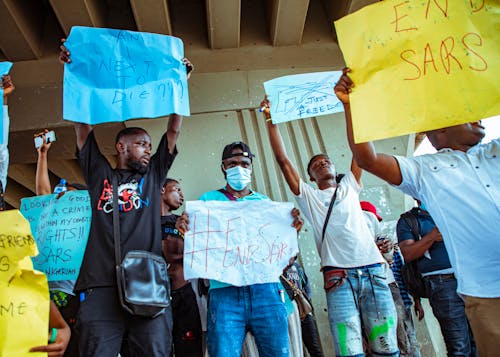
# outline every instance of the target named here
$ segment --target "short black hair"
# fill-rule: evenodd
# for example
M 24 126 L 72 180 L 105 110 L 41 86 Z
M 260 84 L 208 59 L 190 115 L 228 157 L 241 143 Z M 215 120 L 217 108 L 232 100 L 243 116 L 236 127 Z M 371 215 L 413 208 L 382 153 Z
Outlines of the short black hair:
M 149 134 L 145 129 L 138 127 L 128 127 L 119 131 L 116 136 L 115 140 L 115 144 L 119 142 L 121 138 L 125 137 L 125 136 L 141 134 L 142 133 L 149 135 Z
M 324 153 L 320 153 L 313 156 L 310 160 L 307 167 L 307 172 L 309 176 L 311 176 L 310 169 L 311 166 L 314 160 L 319 157 L 324 157 L 330 160 L 331 160 L 329 156 L 328 155 Z
M 162 186 L 163 187 L 164 187 L 169 184 L 169 183 L 174 182 L 178 184 L 179 184 L 179 181 L 175 179 L 171 178 L 166 178 Z

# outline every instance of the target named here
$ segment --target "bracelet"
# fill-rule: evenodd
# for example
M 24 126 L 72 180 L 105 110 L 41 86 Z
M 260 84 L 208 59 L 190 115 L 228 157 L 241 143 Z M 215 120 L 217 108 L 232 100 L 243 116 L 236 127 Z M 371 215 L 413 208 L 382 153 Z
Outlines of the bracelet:
M 268 118 L 266 118 L 266 122 L 271 122 L 272 120 L 272 118 L 270 117 Z
M 55 342 L 57 337 L 57 328 L 52 328 L 51 330 L 51 334 L 50 338 L 48 342 L 50 344 Z

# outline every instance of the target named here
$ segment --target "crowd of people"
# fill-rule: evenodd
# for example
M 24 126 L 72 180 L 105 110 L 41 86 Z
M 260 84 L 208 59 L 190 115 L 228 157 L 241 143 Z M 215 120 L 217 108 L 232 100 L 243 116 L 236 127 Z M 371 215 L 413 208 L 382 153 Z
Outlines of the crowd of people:
M 420 320 L 424 317 L 420 296 L 412 295 L 401 275 L 405 265 L 415 262 L 435 317 L 439 323 L 449 356 L 495 356 L 496 337 L 500 337 L 500 282 L 496 268 L 500 262 L 500 241 L 496 238 L 500 230 L 498 176 L 500 169 L 500 140 L 480 144 L 485 132 L 480 121 L 432 131 L 425 133 L 439 153 L 412 158 L 388 155 L 376 152 L 372 143 L 355 143 L 353 139 L 349 95 L 354 85 L 349 77 L 349 69 L 345 69 L 334 90 L 344 105 L 348 140 L 353 156 L 350 169 L 341 176 L 327 153 L 314 154 L 307 166 L 308 177 L 302 177 L 288 156 L 278 126 L 271 121 L 270 102 L 266 97 L 261 104 L 273 153 L 297 205 L 290 213 L 297 233 L 303 226 L 302 214 L 311 225 L 323 275 L 329 322 L 335 351 L 323 351 L 313 310 L 300 317 L 294 286 L 310 301 L 311 293 L 306 273 L 295 256 L 291 259 L 282 276 L 270 283 L 235 286 L 216 280 L 186 280 L 183 267 L 184 235 L 189 229 L 189 214 L 174 214 L 185 202 L 180 180 L 169 178 L 168 172 L 178 154 L 176 144 L 182 126 L 182 116 L 170 114 L 166 130 L 154 154 L 148 132 L 135 126 L 124 129 L 116 135 L 117 166 L 113 168 L 99 149 L 92 126 L 75 122 L 77 156 L 86 183 L 69 183 L 69 189 L 88 190 L 92 211 L 91 228 L 78 279 L 50 282 L 51 311 L 47 346 L 32 347 L 32 351 L 46 351 L 51 356 L 204 356 L 207 352 L 211 356 L 303 356 L 303 347 L 312 356 L 421 356 L 411 306 Z M 114 239 L 117 227 L 113 215 L 119 217 L 120 249 L 123 256 L 136 249 L 163 256 L 168 265 L 170 305 L 154 318 L 135 315 L 123 309 L 116 275 Z M 257 201 L 262 205 L 270 198 L 251 189 L 253 161 L 257 159 L 247 143 L 236 141 L 223 147 L 220 165 L 226 184 L 200 196 L 201 201 Z M 373 203 L 360 201 L 362 170 L 370 172 L 417 200 L 418 206 L 403 214 L 397 224 L 397 241 L 382 233 L 380 226 L 382 219 Z M 51 145 L 44 132 L 34 134 L 42 138 L 42 144 L 37 150 L 36 195 L 53 193 L 48 171 L 47 156 Z M 8 122 L 7 98 L 15 88 L 10 76 L 3 76 L 4 108 L 4 139 L 0 149 L 0 193 L 5 192 L 8 161 Z M 62 46 L 60 60 L 71 66 L 70 53 Z M 188 79 L 194 66 L 185 59 Z M 114 192 L 120 192 L 128 192 L 113 201 Z

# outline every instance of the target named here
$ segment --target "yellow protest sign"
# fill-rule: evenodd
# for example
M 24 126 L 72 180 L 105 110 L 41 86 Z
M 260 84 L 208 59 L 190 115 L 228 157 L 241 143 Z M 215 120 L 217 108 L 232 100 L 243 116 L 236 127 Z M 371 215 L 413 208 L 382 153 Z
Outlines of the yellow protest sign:
M 24 356 L 29 357 L 46 356 L 46 353 L 29 353 L 30 348 L 47 344 L 49 320 L 49 295 L 47 281 L 44 274 L 34 271 L 23 271 L 16 272 L 10 282 L 0 281 L 0 356 L 12 356 L 19 357 Z
M 500 87 L 498 83 L 500 76 L 500 0 L 385 0 L 364 8 L 335 22 L 338 38 L 347 66 L 352 69 L 351 77 L 355 84 L 351 96 L 351 108 L 353 119 L 353 128 L 356 142 L 362 142 L 456 125 L 500 114 Z
M 27 257 L 32 256 L 36 256 L 38 252 L 36 244 L 31 232 L 29 223 L 18 210 L 0 211 L 0 281 L 9 281 L 17 270 L 22 269 L 33 270 L 32 265 Z M 23 262 L 21 267 L 19 262 Z

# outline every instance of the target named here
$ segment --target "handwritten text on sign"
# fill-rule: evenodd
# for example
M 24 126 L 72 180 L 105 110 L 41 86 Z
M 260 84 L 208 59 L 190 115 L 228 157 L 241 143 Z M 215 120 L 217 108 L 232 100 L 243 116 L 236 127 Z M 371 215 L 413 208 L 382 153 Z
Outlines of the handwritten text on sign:
M 28 222 L 18 210 L 0 211 L 0 281 L 8 282 L 19 269 L 27 268 L 32 268 L 26 262 L 30 256 L 34 256 L 38 253 L 36 244 L 31 232 L 30 226 Z
M 343 107 L 341 103 L 337 98 L 332 89 L 335 85 L 341 74 L 340 70 L 333 72 L 322 72 L 292 75 L 277 78 L 264 83 L 265 91 L 271 103 L 271 114 L 273 123 L 279 123 L 302 118 L 331 114 L 343 111 Z
M 185 65 L 182 63 L 183 53 L 183 45 L 180 39 L 170 36 L 119 30 L 79 27 L 73 27 L 65 44 L 71 54 L 71 63 L 65 64 L 63 110 L 63 119 L 90 124 L 123 121 L 135 118 L 153 118 L 175 113 L 182 115 L 189 115 L 189 100 Z
M 427 0 L 423 1 L 409 0 L 387 0 L 366 7 L 335 22 L 340 46 L 347 64 L 352 70 L 351 77 L 356 85 L 351 95 L 351 106 L 356 143 L 456 125 L 500 114 L 500 88 L 497 80 L 500 76 L 500 15 L 500 4 L 498 0 Z
M 45 356 L 48 354 L 38 353 L 30 353 L 29 348 L 47 344 L 47 334 L 49 323 L 49 292 L 45 275 L 39 272 L 33 271 L 22 270 L 17 272 L 13 278 L 7 282 L 0 281 L 0 331 L 2 331 L 0 338 L 0 356 L 13 356 L 20 357 Z
M 70 191 L 57 200 L 57 195 L 47 195 L 21 199 L 21 212 L 28 219 L 40 253 L 33 260 L 34 267 L 47 275 L 49 281 L 58 280 L 75 280 L 78 275 L 89 234 L 91 219 L 91 212 L 90 199 L 87 191 Z
M 186 279 L 201 278 L 212 279 L 237 286 L 242 286 L 260 283 L 276 282 L 290 258 L 298 252 L 297 237 L 295 229 L 291 226 L 292 222 L 291 211 L 294 206 L 290 203 L 281 203 L 269 201 L 224 202 L 216 201 L 189 201 L 185 207 L 190 217 L 190 231 L 185 234 L 184 257 L 184 273 Z

